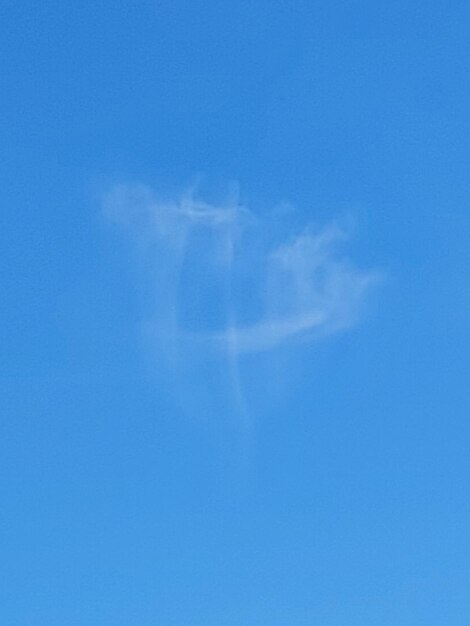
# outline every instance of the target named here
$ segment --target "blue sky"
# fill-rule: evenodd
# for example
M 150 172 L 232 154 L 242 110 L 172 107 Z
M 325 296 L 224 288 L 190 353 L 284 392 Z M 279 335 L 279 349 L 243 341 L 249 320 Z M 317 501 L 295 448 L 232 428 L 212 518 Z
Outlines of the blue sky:
M 467 625 L 470 620 L 469 408 L 470 276 L 469 6 L 463 2 L 233 2 L 195 1 L 34 2 L 4 0 L 0 13 L 0 150 L 2 163 L 0 445 L 0 622 L 13 626 L 364 626 Z

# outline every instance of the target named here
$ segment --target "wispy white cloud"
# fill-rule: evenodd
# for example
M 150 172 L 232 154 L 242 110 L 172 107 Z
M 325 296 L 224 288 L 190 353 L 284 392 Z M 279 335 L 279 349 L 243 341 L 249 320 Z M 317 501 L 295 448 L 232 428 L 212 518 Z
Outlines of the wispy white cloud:
M 243 353 L 270 350 L 294 340 L 310 341 L 323 332 L 340 331 L 356 323 L 364 296 L 380 275 L 375 271 L 357 269 L 339 250 L 339 245 L 347 239 L 346 231 L 334 223 L 316 230 L 308 223 L 300 233 L 286 233 L 286 241 L 276 241 L 272 234 L 274 229 L 269 218 L 261 218 L 234 199 L 228 204 L 215 205 L 202 201 L 189 192 L 176 199 L 160 201 L 150 188 L 142 185 L 123 185 L 115 188 L 106 198 L 105 209 L 109 217 L 131 229 L 147 253 L 146 265 L 154 280 L 156 309 L 154 324 L 155 334 L 166 344 L 179 341 L 187 345 L 192 341 L 197 347 Z
M 378 271 L 358 269 L 341 251 L 348 238 L 348 231 L 335 222 L 321 228 L 305 223 L 301 229 L 292 227 L 292 211 L 278 211 L 260 216 L 240 203 L 236 194 L 227 203 L 213 204 L 200 200 L 192 190 L 177 198 L 163 199 L 148 187 L 141 185 L 122 185 L 114 188 L 105 199 L 105 211 L 108 217 L 126 228 L 138 246 L 149 289 L 149 304 L 145 326 L 150 340 L 156 346 L 159 365 L 166 365 L 170 377 L 166 379 L 174 394 L 187 402 L 193 414 L 237 414 L 239 423 L 251 423 L 241 381 L 246 355 L 270 354 L 282 347 L 293 348 L 312 342 L 322 336 L 350 328 L 358 319 L 366 294 L 379 277 Z

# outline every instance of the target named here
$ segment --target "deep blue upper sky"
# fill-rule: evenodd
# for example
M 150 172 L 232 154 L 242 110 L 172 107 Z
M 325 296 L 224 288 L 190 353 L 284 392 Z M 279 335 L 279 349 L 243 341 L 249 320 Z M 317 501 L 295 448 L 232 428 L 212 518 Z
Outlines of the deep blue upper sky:
M 470 8 L 467 2 L 202 1 L 78 2 L 4 0 L 0 12 L 0 135 L 2 207 L 1 230 L 0 373 L 0 622 L 12 626 L 417 626 L 466 626 L 470 621 L 470 507 L 470 385 L 470 221 L 469 132 Z M 107 218 L 103 200 L 116 186 L 142 184 L 167 198 L 179 196 L 199 176 L 209 202 L 217 202 L 236 181 L 242 203 L 261 216 L 287 202 L 297 209 L 292 224 L 352 222 L 352 236 L 342 247 L 354 267 L 380 271 L 382 276 L 352 327 L 227 364 L 232 377 L 240 377 L 247 394 L 236 403 L 223 386 L 217 364 L 193 349 L 180 367 L 163 376 L 161 345 L 153 345 L 145 326 L 164 290 L 155 286 L 168 262 L 164 252 L 140 258 L 135 242 Z M 255 275 L 259 241 L 258 233 L 245 258 Z M 282 220 L 269 219 L 273 239 L 284 240 Z M 201 309 L 207 316 L 218 295 L 209 289 Z M 236 423 L 238 411 L 249 414 L 249 435 Z M 196 269 L 183 267 L 187 297 Z M 194 234 L 190 259 L 199 257 Z

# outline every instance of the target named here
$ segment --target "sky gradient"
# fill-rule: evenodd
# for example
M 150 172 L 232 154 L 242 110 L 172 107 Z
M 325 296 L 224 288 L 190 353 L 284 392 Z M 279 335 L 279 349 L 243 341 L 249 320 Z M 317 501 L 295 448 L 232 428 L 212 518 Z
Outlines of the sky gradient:
M 470 347 L 469 6 L 465 2 L 211 1 L 73 2 L 5 0 L 0 11 L 0 141 L 2 194 L 0 336 L 0 622 L 13 626 L 465 626 L 470 622 L 470 423 L 469 351 Z

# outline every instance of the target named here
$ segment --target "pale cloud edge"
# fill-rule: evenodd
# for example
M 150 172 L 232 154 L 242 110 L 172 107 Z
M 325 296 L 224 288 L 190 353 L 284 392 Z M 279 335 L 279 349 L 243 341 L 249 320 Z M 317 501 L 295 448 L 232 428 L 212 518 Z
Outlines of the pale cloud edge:
M 216 352 L 221 351 L 233 356 L 267 351 L 294 343 L 310 341 L 319 336 L 347 329 L 356 323 L 364 300 L 371 287 L 382 279 L 382 271 L 358 269 L 338 248 L 348 237 L 347 229 L 334 222 L 319 229 L 308 223 L 295 233 L 287 222 L 279 229 L 279 215 L 261 217 L 240 203 L 236 197 L 225 203 L 213 204 L 200 200 L 191 189 L 175 199 L 161 200 L 149 186 L 132 184 L 115 186 L 105 198 L 104 207 L 107 217 L 131 230 L 144 252 L 146 268 L 151 275 L 157 299 L 152 324 L 154 334 L 168 354 L 178 345 Z M 207 297 L 200 317 L 204 317 L 213 304 L 223 299 L 224 316 L 214 324 L 188 323 L 181 316 L 182 308 L 189 309 L 181 288 L 182 283 L 190 284 L 193 295 L 205 291 L 205 283 L 218 284 L 217 297 Z

